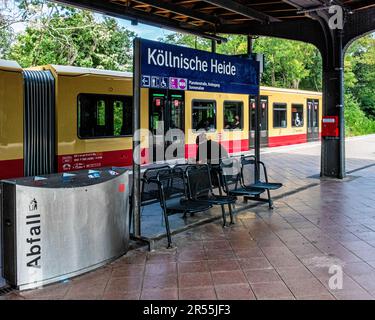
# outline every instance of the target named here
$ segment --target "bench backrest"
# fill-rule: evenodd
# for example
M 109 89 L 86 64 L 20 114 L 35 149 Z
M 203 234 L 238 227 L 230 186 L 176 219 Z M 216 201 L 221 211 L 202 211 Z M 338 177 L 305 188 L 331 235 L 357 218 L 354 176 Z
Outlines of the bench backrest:
M 242 157 L 241 158 L 241 178 L 244 185 L 247 186 L 256 183 L 256 172 L 258 169 L 256 163 L 256 158 L 253 156 L 244 156 Z
M 157 175 L 157 179 L 159 187 L 159 190 L 164 201 L 168 201 L 169 199 L 187 197 L 187 193 L 185 175 L 183 168 L 176 168 L 171 168 L 159 171 Z
M 188 183 L 189 193 L 191 198 L 196 199 L 202 196 L 206 196 L 212 192 L 212 185 L 209 166 L 206 163 L 201 165 L 192 165 L 186 168 L 186 172 Z
M 157 182 L 157 177 L 158 173 L 162 171 L 168 170 L 171 168 L 167 165 L 162 165 L 164 166 L 155 167 L 147 169 L 145 171 L 142 178 L 141 197 L 141 203 L 142 205 L 146 205 L 154 203 L 159 201 L 160 197 L 159 190 Z
M 228 191 L 236 189 L 240 187 L 241 187 L 241 165 L 239 160 L 234 158 L 230 158 L 226 159 L 223 159 L 220 164 L 220 171 L 221 179 L 223 182 L 223 187 L 225 192 L 230 192 Z

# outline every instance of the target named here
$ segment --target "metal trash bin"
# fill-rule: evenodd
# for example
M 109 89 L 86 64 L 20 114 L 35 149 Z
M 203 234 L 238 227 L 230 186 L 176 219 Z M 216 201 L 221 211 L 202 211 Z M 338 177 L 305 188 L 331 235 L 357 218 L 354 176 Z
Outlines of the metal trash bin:
M 127 252 L 129 243 L 129 170 L 120 168 L 112 169 L 85 170 L 66 174 L 55 174 L 38 177 L 31 177 L 2 181 L 1 186 L 2 215 L 3 275 L 8 284 L 21 290 L 28 289 L 70 278 L 101 266 Z

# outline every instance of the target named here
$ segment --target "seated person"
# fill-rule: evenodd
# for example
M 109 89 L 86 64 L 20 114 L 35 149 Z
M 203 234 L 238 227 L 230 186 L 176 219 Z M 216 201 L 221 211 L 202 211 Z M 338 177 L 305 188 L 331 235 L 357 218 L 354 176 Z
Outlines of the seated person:
M 207 140 L 207 137 L 205 133 L 201 133 L 196 140 L 197 149 L 196 158 L 196 163 L 201 164 L 208 164 L 212 166 L 210 171 L 211 175 L 211 181 L 214 187 L 219 187 L 220 185 L 217 173 L 214 169 L 216 167 L 220 164 L 220 160 L 225 158 L 229 158 L 228 152 L 226 150 L 222 145 L 215 141 L 211 140 Z
M 215 165 L 219 164 L 221 159 L 229 157 L 228 153 L 222 145 L 215 141 L 211 140 L 207 140 L 207 137 L 205 133 L 201 133 L 196 139 L 197 151 L 196 155 L 196 159 L 197 163 L 199 163 Z
M 209 130 L 215 130 L 215 123 L 213 118 L 211 117 L 207 119 L 207 121 L 208 125 L 206 130 L 208 131 Z
M 232 125 L 232 129 L 241 129 L 241 123 L 240 118 L 237 114 L 234 118 L 233 124 Z
M 209 123 L 208 119 L 203 119 L 198 123 L 197 128 L 197 130 L 203 129 L 207 131 L 209 130 Z

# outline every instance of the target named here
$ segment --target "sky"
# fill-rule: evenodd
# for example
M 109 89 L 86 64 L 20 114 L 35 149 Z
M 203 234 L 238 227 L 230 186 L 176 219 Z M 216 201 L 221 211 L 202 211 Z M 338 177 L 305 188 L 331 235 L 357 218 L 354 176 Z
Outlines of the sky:
M 119 23 L 122 26 L 136 33 L 139 37 L 151 40 L 155 40 L 159 38 L 161 38 L 169 34 L 173 33 L 172 31 L 165 29 L 150 26 L 143 24 L 139 24 L 135 26 L 131 25 L 131 22 L 127 20 L 123 19 L 116 19 Z

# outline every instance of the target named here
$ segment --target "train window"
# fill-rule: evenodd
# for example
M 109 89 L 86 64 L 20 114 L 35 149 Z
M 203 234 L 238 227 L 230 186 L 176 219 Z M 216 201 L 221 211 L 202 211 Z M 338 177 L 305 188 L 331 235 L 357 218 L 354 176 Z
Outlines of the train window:
M 239 101 L 224 101 L 224 129 L 230 130 L 243 129 L 243 102 Z
M 194 100 L 192 107 L 192 122 L 193 124 L 192 129 L 197 130 L 202 129 L 208 131 L 216 129 L 216 101 L 200 100 Z
M 287 126 L 287 104 L 285 103 L 274 103 L 273 106 L 273 127 L 276 128 L 286 128 Z
M 292 104 L 292 109 L 291 107 L 292 113 L 292 126 L 295 127 L 302 127 L 304 124 L 304 120 L 303 105 L 301 104 Z
M 78 137 L 85 139 L 95 138 L 116 137 L 126 136 L 132 134 L 132 98 L 125 96 L 86 94 L 80 94 L 78 97 Z

